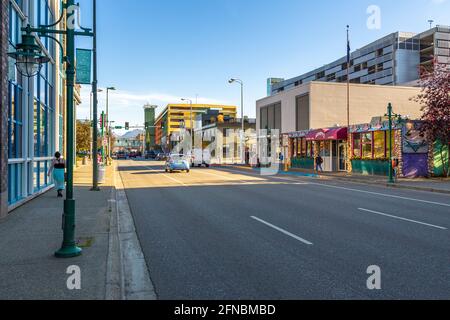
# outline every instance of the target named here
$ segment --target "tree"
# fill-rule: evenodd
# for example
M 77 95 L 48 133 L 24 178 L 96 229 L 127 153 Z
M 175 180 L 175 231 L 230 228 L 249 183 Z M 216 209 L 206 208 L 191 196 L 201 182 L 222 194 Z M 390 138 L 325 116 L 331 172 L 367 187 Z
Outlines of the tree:
M 89 152 L 91 148 L 91 127 L 89 122 L 87 121 L 83 121 L 77 120 L 76 123 L 76 147 L 77 153 L 82 153 Z
M 436 63 L 432 71 L 423 71 L 420 82 L 422 89 L 422 93 L 417 96 L 415 100 L 423 105 L 422 109 L 423 113 L 422 119 L 423 123 L 421 130 L 427 141 L 430 145 L 434 145 L 436 142 L 440 142 L 440 148 L 439 152 L 444 169 L 444 174 L 448 177 L 450 173 L 449 166 L 449 160 L 445 151 L 450 140 L 450 67 Z

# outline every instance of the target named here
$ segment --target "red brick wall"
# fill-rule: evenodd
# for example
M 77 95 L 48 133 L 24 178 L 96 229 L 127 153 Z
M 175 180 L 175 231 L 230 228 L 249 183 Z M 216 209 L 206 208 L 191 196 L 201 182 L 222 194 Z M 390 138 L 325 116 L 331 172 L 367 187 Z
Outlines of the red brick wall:
M 8 57 L 7 59 L 8 43 L 8 36 L 9 16 L 8 12 L 9 0 L 0 0 L 0 218 L 7 216 L 8 198 L 8 152 L 7 119 L 8 115 L 7 102 L 8 100 L 7 95 L 8 91 L 7 87 Z

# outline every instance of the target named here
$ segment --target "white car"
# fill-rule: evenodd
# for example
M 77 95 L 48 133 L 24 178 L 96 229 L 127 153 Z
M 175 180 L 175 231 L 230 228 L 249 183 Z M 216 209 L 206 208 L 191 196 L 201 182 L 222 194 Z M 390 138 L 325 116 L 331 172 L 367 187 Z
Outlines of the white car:
M 168 157 L 166 164 L 165 169 L 166 174 L 168 172 L 172 173 L 175 171 L 186 171 L 188 174 L 190 171 L 190 163 L 184 155 L 178 154 L 173 154 Z

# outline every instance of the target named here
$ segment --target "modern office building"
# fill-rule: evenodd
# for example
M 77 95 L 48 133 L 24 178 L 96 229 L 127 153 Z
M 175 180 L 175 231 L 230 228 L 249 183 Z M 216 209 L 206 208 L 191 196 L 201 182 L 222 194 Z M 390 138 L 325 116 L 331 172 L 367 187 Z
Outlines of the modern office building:
M 264 129 L 272 130 L 276 129 L 280 130 L 280 134 L 286 134 L 300 131 L 333 127 L 347 126 L 347 86 L 343 83 L 331 83 L 314 81 L 291 89 L 279 94 L 261 99 L 256 102 L 257 124 L 257 130 Z M 383 116 L 386 112 L 388 104 L 392 103 L 395 112 L 411 119 L 419 119 L 422 113 L 420 104 L 410 99 L 422 92 L 420 88 L 412 87 L 351 84 L 350 125 L 364 123 L 373 117 Z
M 422 70 L 432 70 L 433 63 L 450 64 L 450 26 L 438 26 L 419 34 L 400 32 L 396 32 L 369 44 L 351 53 L 349 76 L 350 82 L 360 84 L 395 85 L 401 85 L 416 86 Z M 270 96 L 313 81 L 338 82 L 347 82 L 347 57 L 345 56 L 322 67 L 297 77 L 272 84 Z
M 237 116 L 237 107 L 235 106 L 204 104 L 192 104 L 192 117 L 191 114 L 191 104 L 169 104 L 156 119 L 155 124 L 156 128 L 155 137 L 156 144 L 166 151 L 170 151 L 177 142 L 180 132 L 184 129 L 189 130 L 199 128 L 201 128 L 201 124 L 195 124 L 199 116 L 206 114 L 210 111 L 217 111 L 225 119 L 235 119 Z
M 46 55 L 50 57 L 50 63 L 44 64 L 38 76 L 28 79 L 18 73 L 11 58 L 6 58 L 6 53 L 15 50 L 15 46 L 20 40 L 21 28 L 29 23 L 33 26 L 40 25 L 48 25 L 54 23 L 60 14 L 61 2 L 56 0 L 1 0 L 0 10 L 2 27 L 1 38 L 1 66 L 0 70 L 1 116 L 0 120 L 1 144 L 0 170 L 1 182 L 1 216 L 5 216 L 10 211 L 19 205 L 52 187 L 53 181 L 47 175 L 47 171 L 54 153 L 63 148 L 64 130 L 64 87 L 63 68 L 60 50 L 56 50 L 55 42 L 47 38 L 40 38 L 36 40 Z
M 279 130 L 281 145 L 285 154 L 287 160 L 293 153 L 287 154 L 293 147 L 292 141 L 298 142 L 299 154 L 307 163 L 300 163 L 301 169 L 305 166 L 311 170 L 314 166 L 314 158 L 317 152 L 321 154 L 324 161 L 324 170 L 329 171 L 347 170 L 347 145 L 348 137 L 347 114 L 347 84 L 339 83 L 313 81 L 272 96 L 256 101 L 257 123 L 257 129 L 266 129 L 272 138 L 275 130 Z M 420 104 L 411 99 L 421 93 L 421 89 L 417 87 L 358 84 L 351 83 L 350 88 L 351 95 L 350 106 L 350 126 L 366 123 L 372 119 L 384 119 L 389 102 L 393 105 L 394 112 L 412 120 L 419 119 L 422 113 Z M 289 137 L 289 142 L 282 137 Z

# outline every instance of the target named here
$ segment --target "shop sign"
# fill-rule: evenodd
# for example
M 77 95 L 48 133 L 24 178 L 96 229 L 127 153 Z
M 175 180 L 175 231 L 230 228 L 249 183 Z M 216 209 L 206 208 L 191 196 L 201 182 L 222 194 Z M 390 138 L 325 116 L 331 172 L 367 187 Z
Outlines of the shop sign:
M 301 131 L 290 133 L 288 134 L 289 138 L 302 138 L 306 137 L 309 133 L 311 131 L 307 130 L 303 130 L 305 131 Z

